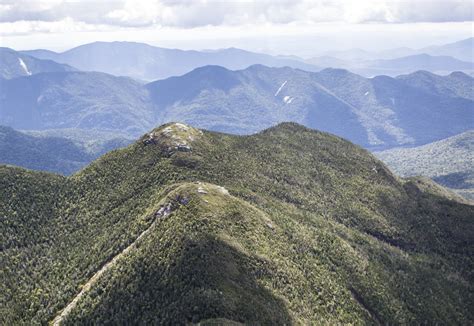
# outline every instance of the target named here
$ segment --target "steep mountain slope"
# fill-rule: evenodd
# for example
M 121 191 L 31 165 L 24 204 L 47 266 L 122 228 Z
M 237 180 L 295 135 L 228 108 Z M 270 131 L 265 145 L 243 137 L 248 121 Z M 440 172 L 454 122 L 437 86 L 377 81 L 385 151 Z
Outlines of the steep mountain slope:
M 45 73 L 8 80 L 0 80 L 0 123 L 10 126 L 16 129 L 32 129 L 36 130 L 45 129 L 70 128 L 95 129 L 110 131 L 120 131 L 124 133 L 137 135 L 154 126 L 149 122 L 154 120 L 153 110 L 149 102 L 147 92 L 140 83 L 125 77 L 116 77 L 102 73 L 82 72 L 64 72 L 62 73 Z
M 318 74 L 318 81 L 338 96 L 358 109 L 369 136 L 369 143 L 374 149 L 378 146 L 385 147 L 392 147 L 396 144 L 403 145 L 409 145 L 424 144 L 451 136 L 473 128 L 474 122 L 473 108 L 474 104 L 472 100 L 461 97 L 445 96 L 445 94 L 435 94 L 416 87 L 416 83 L 405 83 L 403 79 L 396 79 L 385 76 L 379 76 L 367 79 L 343 70 L 324 70 Z M 464 84 L 457 84 L 457 93 L 469 93 L 469 88 Z M 462 74 L 472 80 L 469 76 Z M 433 88 L 438 87 L 433 84 Z
M 209 129 L 237 133 L 255 132 L 282 121 L 295 121 L 304 125 L 337 134 L 361 145 L 373 148 L 383 148 L 411 144 L 424 144 L 428 142 L 445 138 L 472 128 L 474 124 L 472 99 L 453 96 L 453 92 L 460 94 L 468 94 L 472 88 L 472 78 L 464 74 L 463 78 L 470 79 L 471 83 L 452 83 L 453 91 L 449 95 L 424 91 L 413 80 L 406 84 L 403 79 L 395 79 L 384 76 L 368 79 L 344 70 L 326 69 L 317 73 L 306 72 L 289 68 L 269 68 L 257 65 L 241 71 L 232 72 L 219 67 L 210 66 L 201 68 L 183 76 L 150 83 L 147 87 L 160 114 L 161 121 L 179 120 Z M 434 89 L 438 80 L 432 79 Z
M 77 69 L 64 64 L 60 64 L 50 60 L 42 60 L 13 50 L 8 48 L 0 47 L 0 78 L 10 79 L 22 76 L 27 76 L 43 72 L 52 72 L 73 71 Z
M 0 164 L 7 164 L 14 165 L 30 169 L 46 171 L 68 175 L 78 170 L 105 153 L 116 148 L 123 147 L 131 143 L 131 140 L 113 134 L 109 134 L 102 132 L 91 133 L 91 131 L 71 130 L 69 136 L 64 137 L 65 131 L 55 131 L 29 134 L 17 131 L 11 128 L 0 126 Z M 89 136 L 88 140 L 84 139 Z
M 458 193 L 470 199 L 474 199 L 474 132 L 472 130 L 440 141 L 414 148 L 397 148 L 375 153 L 375 155 L 385 162 L 393 171 L 402 176 L 407 177 L 420 175 L 428 177 Z
M 78 129 L 73 128 L 69 129 L 59 129 L 37 130 L 23 130 L 22 133 L 39 138 L 62 138 L 70 140 L 75 144 L 90 153 L 99 153 L 103 154 L 107 151 L 129 145 L 137 139 L 135 138 L 130 138 L 122 133 L 116 132 L 109 132 L 96 130 Z
M 439 96 L 462 97 L 470 100 L 474 100 L 474 81 L 472 77 L 461 72 L 454 72 L 446 76 L 441 76 L 425 71 L 419 71 L 411 74 L 398 76 L 397 79 L 401 80 L 406 84 L 422 90 Z
M 181 121 L 212 130 L 243 134 L 254 133 L 283 121 L 294 121 L 307 126 L 336 134 L 368 148 L 384 149 L 399 146 L 424 144 L 446 138 L 473 128 L 474 123 L 472 91 L 473 78 L 462 73 L 425 78 L 426 73 L 417 73 L 396 79 L 384 76 L 368 79 L 344 70 L 328 69 L 315 73 L 289 68 L 271 68 L 260 65 L 255 65 L 243 70 L 231 71 L 219 66 L 206 66 L 179 77 L 173 77 L 143 85 L 128 78 L 88 72 L 48 73 L 8 80 L 0 80 L 0 123 L 19 129 L 48 129 L 68 128 L 97 129 L 117 132 L 135 137 L 161 123 L 172 121 Z
M 147 44 L 130 42 L 95 42 L 74 48 L 62 53 L 57 53 L 50 51 L 40 50 L 24 51 L 24 53 L 44 59 L 70 64 L 84 71 L 98 71 L 112 74 L 118 76 L 125 76 L 150 81 L 184 74 L 198 67 L 209 65 L 219 65 L 232 70 L 243 69 L 254 64 L 263 64 L 268 66 L 279 67 L 288 66 L 313 71 L 319 70 L 319 68 L 297 60 L 246 51 L 233 48 L 210 51 L 188 51 L 155 47 Z
M 236 322 L 251 324 L 298 324 L 339 323 L 372 324 L 468 323 L 473 318 L 471 308 L 474 233 L 472 217 L 473 207 L 443 197 L 443 190 L 421 180 L 399 180 L 380 162 L 364 150 L 342 139 L 293 124 L 286 123 L 252 136 L 234 136 L 198 130 L 181 124 L 170 124 L 154 130 L 126 149 L 111 152 L 70 178 L 6 167 L 0 168 L 0 206 L 2 246 L 0 253 L 3 264 L 0 288 L 2 307 L 1 322 L 5 324 L 58 322 L 64 324 L 157 324 Z
M 203 128 L 240 134 L 253 133 L 283 121 L 294 121 L 340 135 L 359 143 L 365 143 L 366 133 L 357 120 L 357 116 L 347 104 L 335 97 L 317 83 L 312 74 L 304 71 L 287 68 L 273 68 L 257 65 L 244 70 L 234 72 L 218 66 L 208 66 L 197 69 L 186 75 L 148 84 L 147 86 L 162 121 L 183 121 Z

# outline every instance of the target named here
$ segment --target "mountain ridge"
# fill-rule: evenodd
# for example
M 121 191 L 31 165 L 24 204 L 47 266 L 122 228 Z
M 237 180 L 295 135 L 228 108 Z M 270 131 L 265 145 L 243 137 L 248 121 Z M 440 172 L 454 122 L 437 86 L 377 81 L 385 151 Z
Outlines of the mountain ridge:
M 432 179 L 438 183 L 467 198 L 473 200 L 474 174 L 472 163 L 474 159 L 473 151 L 474 145 L 474 131 L 470 130 L 458 135 L 450 137 L 446 139 L 414 148 L 396 148 L 380 152 L 373 153 L 388 165 L 399 175 L 403 177 L 409 177 L 417 175 L 421 175 Z
M 64 320 L 62 324 L 143 322 L 184 323 L 223 319 L 241 323 L 333 323 L 356 322 L 372 324 L 391 322 L 404 323 L 457 321 L 463 323 L 472 317 L 468 298 L 472 284 L 472 206 L 457 202 L 420 180 L 400 180 L 367 151 L 345 140 L 292 123 L 284 123 L 251 136 L 238 136 L 199 130 L 179 123 L 169 123 L 147 133 L 129 147 L 106 154 L 78 173 L 68 178 L 16 168 L 0 167 L 0 214 L 8 217 L 0 229 L 6 240 L 0 253 L 6 264 L 1 291 L 7 305 L 1 321 L 8 323 L 51 321 L 71 302 L 97 271 L 131 244 L 157 219 L 160 226 L 143 236 L 137 245 L 98 278 Z
M 0 77 L 7 79 L 9 79 L 36 74 L 43 72 L 68 71 L 74 71 L 78 69 L 65 64 L 60 64 L 50 60 L 38 59 L 32 56 L 24 54 L 9 48 L 4 47 L 0 47 Z
M 314 73 L 288 67 L 272 68 L 261 65 L 253 65 L 245 69 L 233 71 L 217 66 L 204 66 L 184 75 L 157 81 L 144 85 L 126 77 L 116 77 L 102 73 L 81 72 L 61 73 L 46 73 L 9 80 L 0 80 L 0 123 L 19 129 L 81 128 L 86 129 L 103 129 L 123 132 L 135 137 L 161 123 L 179 121 L 192 124 L 202 128 L 239 134 L 254 133 L 283 121 L 293 121 L 336 134 L 371 149 L 384 149 L 393 147 L 419 145 L 442 139 L 472 128 L 474 122 L 472 116 L 472 77 L 459 72 L 445 76 L 434 76 L 426 78 L 423 72 L 397 78 L 382 76 L 367 78 L 339 69 L 327 69 Z M 29 96 L 22 96 L 23 89 L 32 89 Z
M 84 71 L 99 71 L 118 76 L 128 76 L 136 79 L 149 81 L 182 75 L 199 67 L 211 64 L 223 66 L 233 70 L 245 68 L 253 64 L 261 63 L 270 66 L 290 66 L 302 68 L 312 71 L 318 70 L 319 68 L 305 63 L 301 61 L 273 56 L 234 48 L 216 50 L 211 52 L 162 48 L 143 43 L 131 42 L 93 42 L 95 43 L 84 44 L 61 53 L 41 50 L 26 51 L 27 54 L 70 64 Z
M 113 134 L 109 134 L 101 132 L 96 132 L 76 130 L 54 130 L 39 132 L 21 132 L 8 127 L 0 126 L 0 163 L 19 166 L 30 169 L 52 172 L 67 175 L 71 174 L 82 168 L 95 159 L 109 151 L 129 144 L 132 140 Z

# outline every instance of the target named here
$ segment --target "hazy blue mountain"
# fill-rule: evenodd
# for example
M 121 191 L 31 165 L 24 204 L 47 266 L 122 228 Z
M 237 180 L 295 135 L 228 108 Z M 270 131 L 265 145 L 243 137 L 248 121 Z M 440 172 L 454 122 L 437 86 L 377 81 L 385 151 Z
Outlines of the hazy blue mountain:
M 0 164 L 7 164 L 19 166 L 35 170 L 47 171 L 67 175 L 77 171 L 108 151 L 125 146 L 131 143 L 131 140 L 118 135 L 102 132 L 96 132 L 76 130 L 54 131 L 49 132 L 47 131 L 36 133 L 28 133 L 17 131 L 9 127 L 0 126 Z
M 329 131 L 360 143 L 366 143 L 366 132 L 359 122 L 351 107 L 333 95 L 318 84 L 314 74 L 289 68 L 270 68 L 260 65 L 254 65 L 245 70 L 233 71 L 217 66 L 208 66 L 197 69 L 183 76 L 154 82 L 147 85 L 157 110 L 161 115 L 161 121 L 182 121 L 213 130 L 244 134 L 256 132 L 283 121 L 294 121 L 323 130 Z
M 472 77 L 461 73 L 425 78 L 428 73 L 421 72 L 398 78 L 383 76 L 369 79 L 341 69 L 328 69 L 315 73 L 286 67 L 276 68 L 255 65 L 246 69 L 234 71 L 218 66 L 204 66 L 180 77 L 173 77 L 144 85 L 127 78 L 89 72 L 45 73 L 32 76 L 0 81 L 0 123 L 19 129 L 53 129 L 75 128 L 114 131 L 133 136 L 162 123 L 172 121 L 186 122 L 201 128 L 240 134 L 253 133 L 284 121 L 298 122 L 307 126 L 336 134 L 371 149 L 420 145 L 446 138 L 473 128 L 474 121 L 474 100 L 467 95 L 472 91 Z
M 379 75 L 397 76 L 403 74 L 411 73 L 420 70 L 424 70 L 440 74 L 444 74 L 456 71 L 470 72 L 474 70 L 474 63 L 459 60 L 449 56 L 434 56 L 423 53 L 389 59 L 365 60 L 354 60 L 350 61 L 328 56 L 317 57 L 306 60 L 306 62 L 312 64 L 324 67 L 339 68 L 347 69 L 358 74 L 368 77 Z
M 151 81 L 184 74 L 198 67 L 208 65 L 219 65 L 232 70 L 243 69 L 254 64 L 262 64 L 274 67 L 288 66 L 313 71 L 321 69 L 293 58 L 279 57 L 256 53 L 234 48 L 209 51 L 188 51 L 155 47 L 147 44 L 130 42 L 95 42 L 77 47 L 61 53 L 43 50 L 24 51 L 30 55 L 45 59 L 50 59 L 58 62 L 70 64 L 84 71 L 98 71 L 120 76 L 127 76 L 138 79 Z
M 306 60 L 307 63 L 327 68 L 345 68 L 350 67 L 354 64 L 352 63 L 354 62 L 345 60 L 335 57 L 324 55 L 325 56 L 320 56 L 311 58 Z
M 474 200 L 474 129 L 461 134 L 439 141 L 421 146 L 412 148 L 396 148 L 379 152 L 375 152 L 376 156 L 385 162 L 395 172 L 403 177 L 420 176 L 425 176 L 430 178 L 461 195 Z
M 346 61 L 350 61 L 352 62 L 370 60 L 377 58 L 376 54 L 366 50 L 355 48 L 354 49 L 340 50 L 329 51 L 321 53 L 320 56 L 325 57 L 331 57 Z
M 375 52 L 359 49 L 353 49 L 338 51 L 330 51 L 306 60 L 305 62 L 322 67 L 343 68 L 364 76 L 369 77 L 380 75 L 396 76 L 401 74 L 405 74 L 420 70 L 425 70 L 440 74 L 447 74 L 454 71 L 462 71 L 466 73 L 471 74 L 474 68 L 474 38 L 470 38 L 456 42 L 446 44 L 427 47 L 419 49 L 413 49 L 405 47 L 391 49 Z
M 19 132 L 38 138 L 60 138 L 69 140 L 89 154 L 96 155 L 101 155 L 106 152 L 116 148 L 120 148 L 125 146 L 136 140 L 136 138 L 128 136 L 122 132 L 114 132 L 98 130 L 71 128 L 67 128 L 63 129 L 31 130 L 23 130 Z
M 433 55 L 440 56 L 450 56 L 456 58 L 460 60 L 472 62 L 474 61 L 474 36 L 463 40 L 452 43 L 424 48 L 418 51 L 426 53 Z
M 402 73 L 407 73 L 419 70 L 425 70 L 433 72 L 446 72 L 467 70 L 468 71 L 474 69 L 474 63 L 462 61 L 449 56 L 434 56 L 426 54 L 417 54 L 404 57 L 386 60 L 377 60 L 365 63 L 366 69 L 371 70 L 375 73 L 383 74 L 398 75 Z
M 43 72 L 50 72 L 73 71 L 77 69 L 64 64 L 60 64 L 50 60 L 43 60 L 18 52 L 9 48 L 0 47 L 0 77 L 7 79 L 23 76 L 27 76 Z
M 473 37 L 447 44 L 435 45 L 418 49 L 414 49 L 406 47 L 396 48 L 375 52 L 356 48 L 352 49 L 331 51 L 321 53 L 317 56 L 327 56 L 347 61 L 357 62 L 384 59 L 393 59 L 422 54 L 427 54 L 433 56 L 449 56 L 462 61 L 470 62 L 474 62 L 474 37 Z
M 378 59 L 394 59 L 409 56 L 414 55 L 418 53 L 417 50 L 411 48 L 405 47 L 398 47 L 400 48 L 396 48 L 384 50 L 377 52 L 375 58 Z
M 474 84 L 473 77 L 461 72 L 454 72 L 446 76 L 441 76 L 425 71 L 419 71 L 411 74 L 398 76 L 397 79 L 402 80 L 404 83 L 414 87 L 422 89 L 433 94 L 442 96 L 461 97 L 472 100 L 474 100 Z
M 438 140 L 472 129 L 474 122 L 474 101 L 465 98 L 448 96 L 440 94 L 434 94 L 406 83 L 402 80 L 385 76 L 380 76 L 373 78 L 364 78 L 343 70 L 331 70 L 327 69 L 318 74 L 320 83 L 330 89 L 334 94 L 350 104 L 360 112 L 362 122 L 366 127 L 369 137 L 369 144 L 373 146 L 379 145 L 383 146 L 408 145 L 419 145 Z M 458 90 L 463 93 L 466 90 Z
M 242 133 L 255 132 L 273 124 L 283 121 L 293 121 L 315 128 L 337 134 L 364 146 L 374 148 L 421 144 L 445 138 L 472 128 L 474 123 L 473 112 L 474 108 L 472 99 L 430 92 L 399 79 L 383 76 L 370 79 L 339 69 L 326 69 L 318 73 L 313 73 L 287 68 L 270 68 L 256 65 L 244 70 L 233 72 L 220 67 L 209 66 L 198 69 L 184 76 L 155 82 L 147 85 L 158 111 L 161 115 L 160 121 L 182 121 L 213 130 Z M 469 91 L 466 86 L 461 84 L 456 91 L 464 94 Z
M 120 131 L 127 134 L 137 134 L 153 126 L 150 122 L 155 120 L 146 89 L 139 83 L 127 77 L 116 77 L 107 74 L 94 72 L 63 72 L 61 73 L 45 73 L 8 80 L 0 80 L 0 123 L 18 129 L 46 129 L 69 128 L 94 129 Z

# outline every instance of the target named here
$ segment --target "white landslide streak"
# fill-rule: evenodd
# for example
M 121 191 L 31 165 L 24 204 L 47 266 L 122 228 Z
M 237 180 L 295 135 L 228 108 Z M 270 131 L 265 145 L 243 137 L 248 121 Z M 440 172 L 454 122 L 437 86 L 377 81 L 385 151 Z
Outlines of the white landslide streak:
M 278 95 L 286 84 L 287 82 L 287 80 L 285 80 L 281 85 L 274 95 L 275 97 L 278 96 Z
M 23 69 L 28 75 L 32 75 L 32 74 L 29 70 L 27 66 L 24 61 L 20 58 L 18 58 L 19 60 L 20 65 Z
M 111 260 L 104 265 L 100 270 L 96 272 L 82 288 L 80 292 L 74 298 L 61 312 L 61 313 L 54 318 L 51 324 L 55 326 L 61 325 L 62 320 L 73 310 L 79 301 L 91 288 L 99 279 L 105 272 L 114 266 L 121 257 L 125 255 L 129 252 L 136 247 L 137 242 L 151 231 L 156 226 L 158 218 L 155 219 L 148 229 L 147 229 L 140 234 L 135 241 L 122 251 L 118 254 Z

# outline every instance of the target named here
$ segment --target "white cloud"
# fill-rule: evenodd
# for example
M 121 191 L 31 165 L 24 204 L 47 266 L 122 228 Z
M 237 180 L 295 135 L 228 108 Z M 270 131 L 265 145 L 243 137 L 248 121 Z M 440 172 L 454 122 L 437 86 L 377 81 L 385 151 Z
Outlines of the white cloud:
M 68 19 L 80 28 L 90 29 L 93 25 L 106 25 L 128 27 L 159 26 L 183 28 L 191 28 L 205 26 L 232 26 L 248 24 L 277 24 L 334 22 L 357 23 L 373 22 L 390 23 L 421 22 L 447 22 L 472 21 L 472 2 L 468 0 L 363 0 L 352 1 L 342 0 L 235 0 L 231 1 L 213 0 L 104 0 L 100 1 L 36 0 L 1 0 L 0 9 L 0 22 L 16 24 L 22 27 L 6 26 L 14 30 L 24 28 L 30 24 L 25 22 L 60 22 Z M 48 24 L 41 24 L 47 29 Z
M 114 29 L 111 25 L 96 24 L 94 25 L 82 22 L 78 22 L 69 17 L 55 21 L 25 21 L 25 20 L 13 22 L 6 22 L 0 23 L 0 36 L 6 36 L 25 35 L 39 33 L 59 33 L 63 34 L 77 32 L 102 31 L 110 31 Z

